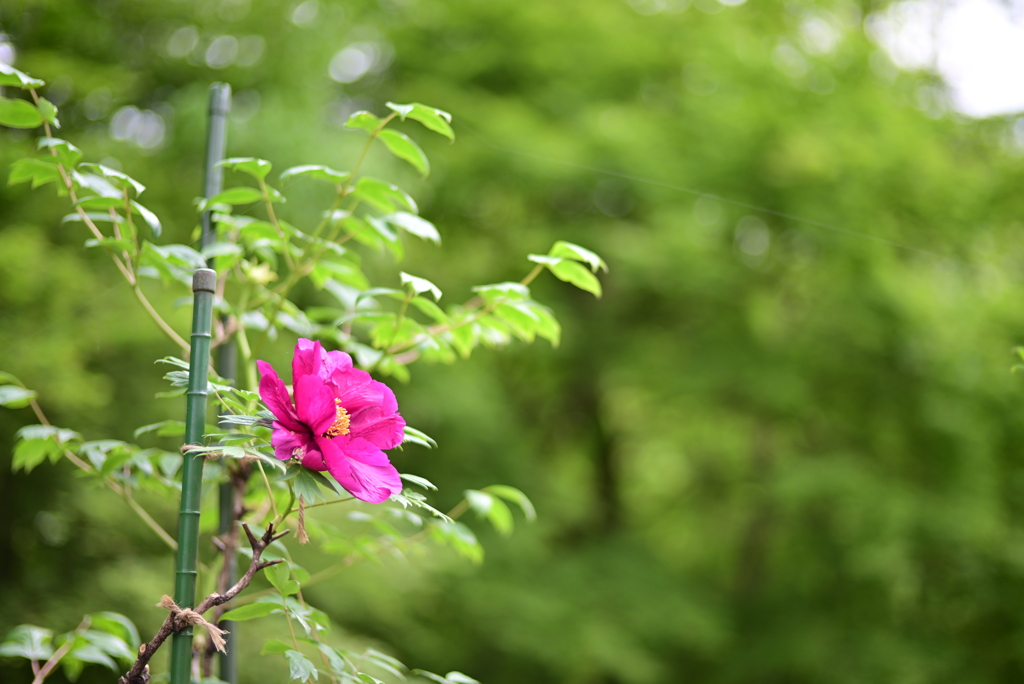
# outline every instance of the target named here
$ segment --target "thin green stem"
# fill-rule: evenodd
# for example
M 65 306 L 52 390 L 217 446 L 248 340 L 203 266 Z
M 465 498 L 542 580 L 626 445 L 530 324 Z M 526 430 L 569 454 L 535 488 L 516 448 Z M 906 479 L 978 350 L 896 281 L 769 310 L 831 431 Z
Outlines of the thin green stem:
M 126 501 L 130 507 L 150 529 L 173 550 L 177 550 L 177 543 L 172 536 L 157 523 L 130 495 L 126 488 L 118 484 L 111 477 L 105 477 L 100 481 L 111 490 Z M 65 458 L 86 473 L 95 474 L 94 468 L 69 450 L 65 449 L 64 454 Z M 48 426 L 52 425 L 35 399 L 29 399 L 30 406 L 41 424 Z
M 393 112 L 383 119 L 378 127 L 370 134 L 357 159 L 349 175 L 339 189 L 335 203 L 311 235 L 310 239 L 299 258 L 295 269 L 290 272 L 288 277 L 280 287 L 275 289 L 280 296 L 268 318 L 268 327 L 254 345 L 254 349 L 257 353 L 269 335 L 271 330 L 275 325 L 290 289 L 306 274 L 310 264 L 315 263 L 316 259 L 306 262 L 313 251 L 316 240 L 347 193 L 352 181 L 356 176 L 370 149 L 374 140 L 390 121 L 398 115 Z M 323 255 L 322 251 L 317 258 Z
M 41 684 L 52 671 L 63 657 L 69 652 L 74 645 L 77 637 L 88 629 L 90 620 L 87 616 L 74 631 L 74 634 L 57 650 L 35 674 L 32 684 Z
M 274 520 L 278 519 L 279 515 L 276 503 L 275 495 L 271 485 L 261 462 L 256 461 L 269 495 L 272 509 L 274 516 Z
M 112 251 L 108 249 L 107 252 L 122 275 L 133 288 L 137 297 L 143 305 L 149 315 L 166 334 L 180 347 L 188 354 L 190 348 L 188 343 L 178 335 L 174 331 L 153 308 L 139 288 L 137 279 L 131 269 Z M 77 204 L 78 199 L 74 189 L 74 183 L 67 170 L 60 161 L 56 150 L 51 147 L 50 151 L 52 156 L 57 160 L 57 166 L 64 186 L 69 194 L 69 198 L 74 206 L 76 212 L 95 238 L 102 241 L 105 237 L 83 208 Z M 41 101 L 35 89 L 28 89 L 36 105 Z M 48 122 L 43 122 L 44 130 L 47 137 L 52 137 L 52 130 Z
M 277 229 L 278 235 L 284 242 L 284 254 L 285 260 L 290 270 L 294 270 L 294 263 L 291 256 L 289 248 L 289 242 L 286 238 L 284 231 L 277 218 L 267 186 L 264 179 L 260 178 L 259 181 L 260 190 L 265 204 L 268 217 L 273 226 Z

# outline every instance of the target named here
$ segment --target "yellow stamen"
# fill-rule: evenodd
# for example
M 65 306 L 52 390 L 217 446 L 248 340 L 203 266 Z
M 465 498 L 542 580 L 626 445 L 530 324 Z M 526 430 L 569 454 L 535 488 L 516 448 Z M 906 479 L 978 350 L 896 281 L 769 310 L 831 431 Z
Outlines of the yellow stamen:
M 326 432 L 325 436 L 330 438 L 349 434 L 350 420 L 348 412 L 342 407 L 340 399 L 335 398 L 336 410 L 336 418 L 334 422 Z

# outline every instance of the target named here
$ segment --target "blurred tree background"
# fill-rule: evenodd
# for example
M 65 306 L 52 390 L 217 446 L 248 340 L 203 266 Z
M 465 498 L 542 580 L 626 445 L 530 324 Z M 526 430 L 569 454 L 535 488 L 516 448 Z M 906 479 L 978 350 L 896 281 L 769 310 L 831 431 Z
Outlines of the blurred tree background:
M 502 482 L 522 488 L 536 502 L 540 520 L 506 540 L 478 526 L 488 557 L 481 567 L 438 553 L 424 566 L 356 566 L 310 591 L 344 631 L 367 636 L 415 668 L 461 670 L 489 684 L 1017 682 L 1024 678 L 1024 427 L 1011 351 L 1021 339 L 1024 280 L 1024 155 L 1007 119 L 968 120 L 944 108 L 941 83 L 927 73 L 901 73 L 864 34 L 864 19 L 884 6 L 870 2 L 663 0 L 417 0 L 266 2 L 243 0 L 0 0 L 0 56 L 49 83 L 44 95 L 62 107 L 63 133 L 95 161 L 118 166 L 149 186 L 147 205 L 161 214 L 170 241 L 191 242 L 200 185 L 207 85 L 221 79 L 235 88 L 228 153 L 269 158 L 279 170 L 296 163 L 350 164 L 362 139 L 340 128 L 351 111 L 420 100 L 453 112 L 456 144 L 410 129 L 434 161 L 430 179 L 410 179 L 424 214 L 442 230 L 447 270 L 432 273 L 417 267 L 432 245 L 414 244 L 401 268 L 438 282 L 450 302 L 469 297 L 468 283 L 520 279 L 530 265 L 522 258 L 562 236 L 599 252 L 611 265 L 601 302 L 550 279 L 536 284 L 564 325 L 563 344 L 475 354 L 466 364 L 414 368 L 412 383 L 396 387 L 404 416 L 442 446 L 397 454 L 398 466 L 439 483 L 441 508 L 460 499 L 462 489 Z M 37 389 L 54 422 L 96 437 L 130 438 L 134 427 L 183 414 L 182 403 L 151 400 L 164 387 L 153 359 L 174 353 L 99 252 L 85 249 L 81 224 L 61 224 L 65 201 L 21 186 L 0 189 L 0 365 Z M 0 633 L 23 621 L 68 630 L 83 612 L 117 609 L 150 633 L 163 615 L 152 606 L 170 584 L 171 559 L 157 539 L 108 492 L 85 487 L 64 464 L 11 475 L 9 461 L 14 432 L 35 419 L 27 410 L 0 413 Z M 243 682 L 285 681 L 261 660 L 255 637 L 245 647 Z M 0 168 L 32 151 L 29 135 L 3 131 Z M 295 224 L 311 216 L 298 185 L 284 209 Z M 29 681 L 28 673 L 0 663 L 2 681 Z M 165 304 L 184 294 L 152 286 L 154 299 Z M 110 673 L 94 667 L 80 682 L 110 681 Z M 163 524 L 174 530 L 175 511 L 154 505 Z M 290 345 L 283 340 L 270 359 L 282 363 Z M 187 331 L 188 305 L 172 321 Z

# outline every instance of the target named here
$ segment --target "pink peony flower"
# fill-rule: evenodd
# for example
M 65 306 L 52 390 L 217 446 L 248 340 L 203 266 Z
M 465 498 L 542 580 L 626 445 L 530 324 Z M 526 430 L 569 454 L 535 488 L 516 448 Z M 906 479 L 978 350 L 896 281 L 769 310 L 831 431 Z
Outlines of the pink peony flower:
M 325 352 L 320 343 L 305 339 L 298 339 L 292 363 L 294 406 L 284 383 L 269 363 L 257 361 L 261 376 L 259 394 L 274 415 L 272 443 L 277 458 L 283 460 L 300 460 L 303 466 L 318 471 L 327 470 L 347 491 L 360 500 L 375 503 L 383 502 L 403 488 L 399 474 L 382 450 L 396 447 L 403 441 L 405 421 L 397 411 L 397 402 L 393 392 L 384 384 L 373 379 L 367 372 L 353 368 L 350 355 L 337 351 Z

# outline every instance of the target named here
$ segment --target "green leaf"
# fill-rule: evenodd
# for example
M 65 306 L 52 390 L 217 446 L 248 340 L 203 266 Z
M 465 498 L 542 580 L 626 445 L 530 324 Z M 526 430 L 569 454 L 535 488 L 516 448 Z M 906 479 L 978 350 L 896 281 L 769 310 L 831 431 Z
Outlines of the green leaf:
M 360 129 L 372 134 L 382 124 L 381 119 L 369 112 L 365 111 L 358 111 L 350 115 L 345 125 L 346 128 L 356 129 Z
M 436 491 L 438 488 L 433 483 L 426 479 L 418 476 L 404 473 L 400 474 L 400 478 L 425 489 Z
M 499 298 L 524 299 L 529 297 L 530 293 L 529 288 L 521 283 L 513 282 L 504 282 L 502 283 L 490 284 L 473 287 L 472 290 L 480 294 L 483 298 L 489 302 Z
M 456 671 L 452 671 L 445 675 L 445 679 L 451 684 L 480 684 L 479 681 L 460 672 Z
M 397 212 L 384 216 L 383 219 L 389 223 L 398 227 L 422 239 L 429 240 L 440 245 L 441 238 L 437 228 L 430 222 L 416 215 L 405 212 Z
M 216 241 L 202 248 L 200 253 L 208 259 L 220 256 L 234 256 L 242 254 L 244 250 L 241 245 L 232 242 Z
M 403 443 L 408 442 L 419 444 L 428 448 L 436 448 L 437 444 L 435 440 L 421 431 L 406 425 L 404 431 Z
M 418 296 L 409 301 L 410 303 L 422 312 L 439 323 L 448 323 L 450 319 L 440 307 L 432 301 L 424 297 Z
M 88 163 L 80 165 L 80 169 L 94 172 L 122 191 L 130 188 L 134 190 L 136 196 L 140 195 L 146 190 L 145 186 L 127 175 L 121 172 L 99 164 Z M 107 193 L 99 192 L 100 195 L 109 196 Z
M 271 162 L 262 159 L 251 157 L 236 157 L 223 160 L 216 165 L 221 166 L 237 171 L 245 173 L 259 180 L 263 180 L 271 170 L 272 166 Z
M 30 102 L 19 99 L 12 99 L 0 97 L 0 125 L 15 128 L 29 129 L 38 127 L 42 124 L 43 118 L 39 110 Z
M 185 425 L 184 421 L 174 420 L 166 420 L 140 427 L 134 431 L 134 438 L 138 439 L 141 435 L 153 432 L 160 436 L 183 436 L 185 432 Z
M 40 97 L 37 108 L 42 118 L 51 124 L 56 128 L 60 129 L 60 124 L 57 116 L 58 110 L 56 106 L 45 98 Z
M 289 676 L 290 680 L 299 680 L 306 683 L 312 677 L 315 681 L 318 677 L 318 672 L 312 662 L 301 653 L 295 650 L 289 650 L 284 654 L 289 664 Z
M 101 649 L 95 645 L 88 643 L 72 649 L 65 657 L 66 660 L 77 660 L 83 662 L 103 665 L 116 672 L 119 670 L 117 663 Z
M 91 627 L 116 636 L 123 640 L 131 649 L 132 653 L 136 652 L 141 641 L 136 627 L 126 616 L 113 612 L 99 612 L 90 615 Z
M 558 257 L 563 257 L 587 263 L 595 274 L 600 269 L 608 272 L 607 264 L 596 253 L 577 245 L 563 241 L 557 241 L 552 247 L 549 252 L 549 256 Z
M 52 182 L 61 181 L 62 179 L 55 159 L 51 157 L 42 159 L 36 158 L 23 158 L 12 163 L 11 170 L 8 180 L 8 185 L 14 185 L 30 181 L 33 189 Z
M 555 276 L 564 281 L 572 284 L 579 288 L 589 292 L 600 298 L 602 294 L 602 288 L 600 283 L 594 275 L 579 263 L 574 261 L 561 261 L 561 262 L 549 268 Z
M 228 611 L 221 616 L 222 620 L 242 621 L 254 619 L 266 616 L 278 611 L 283 610 L 280 604 L 267 602 L 258 602 L 239 607 Z
M 100 630 L 89 629 L 81 635 L 106 655 L 132 663 L 135 659 L 135 653 L 121 637 Z
M 86 210 L 90 210 L 105 211 L 111 209 L 115 209 L 123 207 L 124 203 L 123 199 L 119 197 L 111 197 L 91 196 L 80 199 L 75 205 Z
M 428 129 L 441 134 L 453 141 L 455 136 L 450 125 L 452 118 L 448 112 L 419 103 L 415 103 L 403 105 L 389 102 L 385 105 L 397 113 L 403 121 L 408 118 L 418 121 Z
M 519 489 L 505 485 L 491 485 L 480 490 L 486 493 L 503 498 L 516 504 L 522 509 L 527 520 L 532 521 L 536 520 L 536 511 L 530 499 Z
M 0 61 L 0 86 L 11 86 L 26 89 L 38 89 L 45 85 L 44 81 L 34 78 Z
M 12 470 L 16 471 L 20 469 L 31 470 L 48 458 L 52 463 L 57 461 L 69 443 L 81 439 L 77 432 L 48 425 L 29 425 L 18 430 L 16 436 L 19 441 L 15 445 L 12 462 Z
M 424 292 L 430 292 L 434 297 L 436 302 L 442 295 L 441 291 L 438 287 L 428 280 L 411 275 L 401 271 L 400 276 L 402 285 L 408 285 L 410 290 L 415 294 L 420 294 Z
M 45 661 L 53 654 L 52 639 L 53 634 L 50 630 L 32 625 L 24 624 L 13 628 L 0 645 L 0 656 L 17 657 L 40 661 Z
M 281 173 L 280 178 L 281 182 L 293 176 L 303 176 L 315 179 L 322 180 L 336 184 L 342 184 L 350 177 L 350 173 L 338 171 L 328 167 L 320 165 L 303 165 L 290 168 Z
M 240 186 L 225 190 L 211 198 L 198 203 L 200 211 L 204 211 L 208 208 L 218 204 L 240 205 L 253 203 L 263 201 L 263 196 L 260 190 L 256 188 L 245 186 Z
M 531 255 L 527 257 L 532 262 L 544 265 L 559 279 L 572 284 L 579 288 L 592 293 L 597 297 L 601 297 L 602 289 L 599 280 L 579 262 L 559 257 L 554 257 L 547 255 Z
M 513 530 L 514 523 L 511 511 L 505 503 L 496 497 L 484 492 L 476 490 L 465 490 L 465 497 L 471 508 L 479 515 L 488 519 L 501 535 L 508 536 Z
M 300 585 L 297 581 L 291 579 L 291 569 L 287 561 L 281 563 L 266 569 L 264 573 L 273 586 L 286 596 L 294 595 L 299 591 Z
M 394 130 L 382 130 L 378 135 L 378 139 L 382 141 L 392 154 L 408 162 L 425 177 L 429 174 L 430 168 L 428 159 L 420 147 L 410 138 L 404 134 Z
M 481 563 L 483 559 L 483 551 L 471 529 L 462 523 L 456 522 L 433 522 L 431 529 L 437 541 L 448 544 L 458 553 L 475 563 Z
M 55 151 L 60 162 L 66 167 L 71 168 L 75 166 L 82 157 L 82 152 L 72 144 L 67 141 L 61 139 L 50 137 L 41 137 L 37 143 L 37 149 L 47 148 Z
M 340 675 L 347 670 L 345 661 L 339 652 L 330 646 L 321 642 L 314 642 L 318 649 L 327 657 L 330 668 L 334 674 Z
M 162 226 L 157 216 L 151 211 L 133 199 L 131 205 L 134 211 L 139 214 L 150 228 L 154 237 L 160 237 L 162 230 Z
M 0 406 L 4 406 L 10 408 L 22 408 L 29 405 L 30 400 L 36 398 L 37 392 L 13 385 L 4 385 L 0 387 Z
M 265 642 L 260 652 L 261 655 L 272 654 L 283 654 L 290 650 L 293 650 L 293 647 L 279 640 L 271 639 L 265 640 Z
M 393 213 L 397 210 L 404 209 L 417 214 L 418 208 L 410 196 L 396 186 L 371 177 L 363 177 L 357 183 L 352 195 L 361 201 L 366 203 L 384 213 Z

